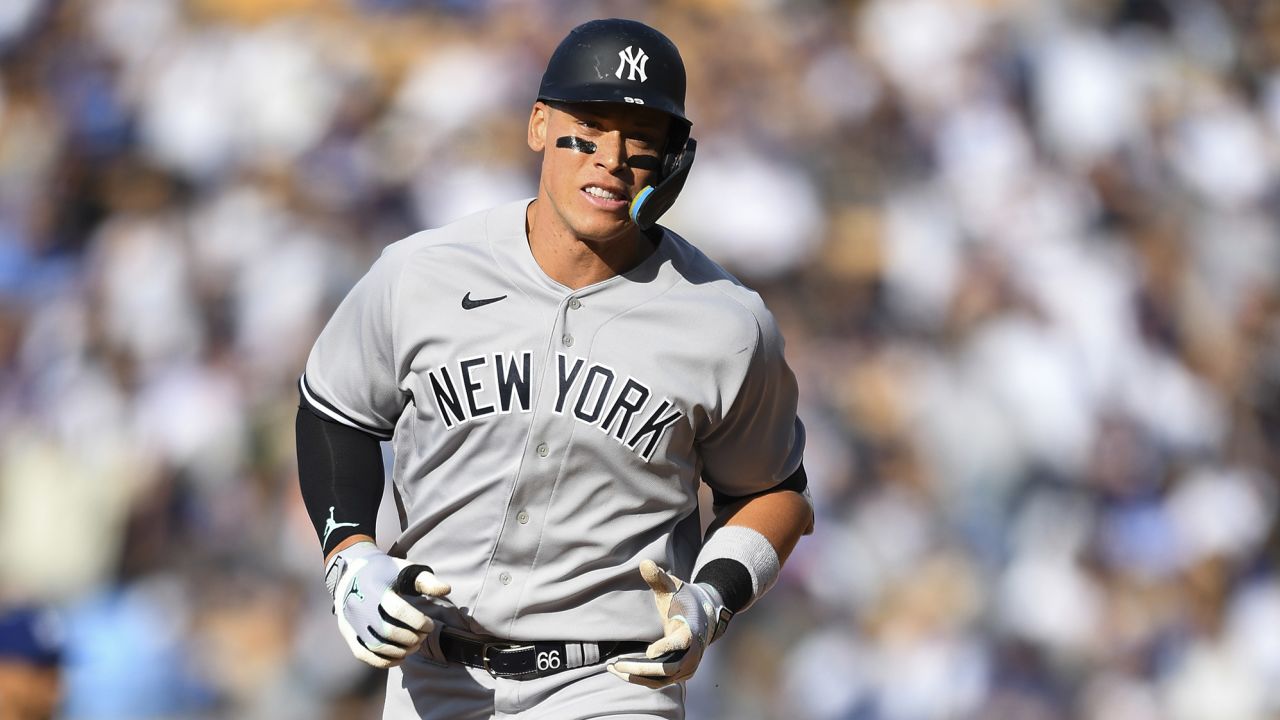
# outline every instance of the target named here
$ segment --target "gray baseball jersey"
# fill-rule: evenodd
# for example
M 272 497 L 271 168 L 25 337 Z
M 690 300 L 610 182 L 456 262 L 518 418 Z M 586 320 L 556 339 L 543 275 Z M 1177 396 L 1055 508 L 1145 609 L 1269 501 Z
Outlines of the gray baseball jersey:
M 301 383 L 304 400 L 326 416 L 394 443 L 393 481 L 403 503 L 404 529 L 391 552 L 431 566 L 452 587 L 449 623 L 465 623 L 471 631 L 514 640 L 655 640 L 662 625 L 637 565 L 647 557 L 687 579 L 701 542 L 696 496 L 700 480 L 730 497 L 771 489 L 798 469 L 804 444 L 795 379 L 784 360 L 782 338 L 760 298 L 676 234 L 666 231 L 655 252 L 628 273 L 574 291 L 547 277 L 530 252 L 525 233 L 526 199 L 415 235 L 389 246 L 336 310 L 311 351 Z

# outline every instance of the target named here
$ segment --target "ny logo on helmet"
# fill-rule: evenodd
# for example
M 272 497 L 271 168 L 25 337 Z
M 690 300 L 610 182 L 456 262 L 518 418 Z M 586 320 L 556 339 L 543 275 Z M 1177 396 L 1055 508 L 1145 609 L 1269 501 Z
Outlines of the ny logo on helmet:
M 622 79 L 624 67 L 629 65 L 628 80 L 634 81 L 638 71 L 640 81 L 644 83 L 647 79 L 645 68 L 649 57 L 642 49 L 637 47 L 633 53 L 633 47 L 629 45 L 623 50 L 619 51 L 620 62 L 615 74 L 618 79 Z

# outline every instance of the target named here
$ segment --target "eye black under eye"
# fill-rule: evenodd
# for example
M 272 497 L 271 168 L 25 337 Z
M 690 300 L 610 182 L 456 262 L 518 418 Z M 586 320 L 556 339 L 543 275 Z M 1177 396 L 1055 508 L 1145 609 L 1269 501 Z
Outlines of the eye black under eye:
M 656 171 L 661 167 L 661 161 L 657 156 L 651 155 L 632 155 L 627 158 L 627 163 L 632 169 Z

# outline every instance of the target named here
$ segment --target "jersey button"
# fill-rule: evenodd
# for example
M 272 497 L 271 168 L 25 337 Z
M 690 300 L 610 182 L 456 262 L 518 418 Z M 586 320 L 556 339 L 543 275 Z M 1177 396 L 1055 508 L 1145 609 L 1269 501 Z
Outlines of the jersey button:
M 504 585 L 510 585 L 512 581 L 512 577 L 509 572 L 505 572 L 500 573 L 499 578 L 500 582 Z
M 569 334 L 565 334 L 562 338 L 562 343 L 567 347 L 572 347 L 574 342 L 573 336 Z
M 519 524 L 526 524 L 529 522 L 530 516 L 527 511 L 522 510 L 518 513 L 517 517 Z
M 541 443 L 536 447 L 536 451 L 539 456 L 545 458 L 549 453 L 549 448 L 547 443 Z
M 571 309 L 576 310 L 581 308 L 581 301 L 575 297 L 570 299 L 568 304 Z

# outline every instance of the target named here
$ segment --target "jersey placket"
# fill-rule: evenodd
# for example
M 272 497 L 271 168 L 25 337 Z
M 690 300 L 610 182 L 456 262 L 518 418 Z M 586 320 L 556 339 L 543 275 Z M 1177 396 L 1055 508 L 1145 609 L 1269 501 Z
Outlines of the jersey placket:
M 509 617 L 508 633 L 518 619 L 518 609 L 530 576 L 536 568 L 538 550 L 545 528 L 546 509 L 557 485 L 578 423 L 574 421 L 571 399 L 566 397 L 562 384 L 580 355 L 574 348 L 588 346 L 590 323 L 584 319 L 584 303 L 574 294 L 561 299 L 556 312 L 556 320 L 545 345 L 547 352 L 542 361 L 542 378 L 525 448 L 528 455 L 521 464 L 511 492 L 484 585 L 476 601 L 476 609 L 485 617 Z

